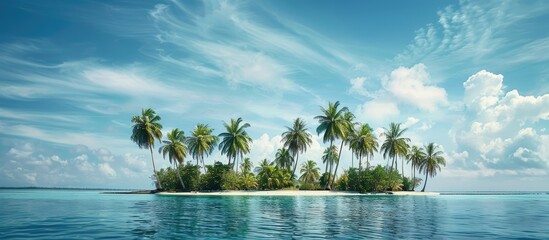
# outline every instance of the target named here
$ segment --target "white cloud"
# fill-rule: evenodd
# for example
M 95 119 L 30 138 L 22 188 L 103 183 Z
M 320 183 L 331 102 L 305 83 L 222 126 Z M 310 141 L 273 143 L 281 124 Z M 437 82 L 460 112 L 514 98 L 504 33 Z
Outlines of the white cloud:
M 272 161 L 276 151 L 284 145 L 281 143 L 282 137 L 279 135 L 274 136 L 271 138 L 268 133 L 263 133 L 258 139 L 254 139 L 250 147 L 250 153 L 249 155 L 251 159 L 258 162 L 266 158 Z
M 425 65 L 420 63 L 410 68 L 400 67 L 392 71 L 389 78 L 385 80 L 385 88 L 395 96 L 398 100 L 404 104 L 408 104 L 417 107 L 422 110 L 432 112 L 436 110 L 439 105 L 445 105 L 448 103 L 446 91 L 442 88 L 430 84 L 431 81 Z
M 137 156 L 133 155 L 129 153 L 127 153 L 123 155 L 123 156 L 126 167 L 125 168 L 129 171 L 137 172 L 138 173 L 142 173 L 147 171 L 147 161 Z
M 88 161 L 88 155 L 86 154 L 82 154 L 73 159 L 73 163 L 76 167 L 79 170 L 83 172 L 93 172 L 95 167 L 93 166 L 95 165 L 89 162 Z
M 353 93 L 364 96 L 370 96 L 370 94 L 364 85 L 365 81 L 367 80 L 366 77 L 356 77 L 351 79 L 350 80 L 351 88 L 349 89 L 349 93 Z
M 432 124 L 430 123 L 423 122 L 419 128 L 418 129 L 422 131 L 424 131 L 428 130 L 432 128 Z
M 416 124 L 420 121 L 419 119 L 412 117 L 408 117 L 406 121 L 402 124 L 402 128 L 408 128 L 415 125 Z
M 546 174 L 549 169 L 548 147 L 547 140 L 549 136 L 540 131 L 536 122 L 549 120 L 549 94 L 538 96 L 521 96 L 515 89 L 504 94 L 503 76 L 482 70 L 468 78 L 463 85 L 465 90 L 464 99 L 467 109 L 461 121 L 456 122 L 450 133 L 457 145 L 457 152 L 468 153 L 465 155 L 455 154 L 451 156 L 453 168 L 474 171 L 481 170 L 484 172 L 474 173 L 483 177 L 501 175 L 533 175 Z
M 485 109 L 496 104 L 502 94 L 503 86 L 503 75 L 499 74 L 494 74 L 483 70 L 468 78 L 463 84 L 465 90 L 465 94 L 464 99 L 466 106 L 473 109 L 473 110 L 480 111 Z
M 102 163 L 98 164 L 99 169 L 101 173 L 102 173 L 106 176 L 111 177 L 115 177 L 116 175 L 116 171 L 108 164 L 110 163 Z
M 388 100 L 376 99 L 364 103 L 364 104 L 357 106 L 356 110 L 354 111 L 357 119 L 363 122 L 368 122 L 372 120 L 377 121 L 381 121 L 388 118 L 398 116 L 400 112 L 396 103 Z

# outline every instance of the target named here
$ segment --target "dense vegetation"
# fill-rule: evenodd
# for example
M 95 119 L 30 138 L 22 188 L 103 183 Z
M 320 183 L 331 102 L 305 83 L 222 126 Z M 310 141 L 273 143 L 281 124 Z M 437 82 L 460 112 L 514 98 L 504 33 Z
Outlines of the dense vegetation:
M 229 123 L 224 123 L 225 131 L 217 135 L 213 135 L 214 129 L 204 124 L 198 124 L 188 137 L 179 129 L 173 129 L 167 135 L 167 139 L 162 141 L 161 118 L 151 109 L 143 109 L 141 115 L 132 117 L 133 128 L 131 139 L 141 148 L 149 149 L 154 173 L 153 179 L 158 189 L 172 191 L 262 190 L 291 189 L 313 190 L 318 189 L 332 189 L 364 192 L 403 191 L 414 190 L 423 180 L 415 176 L 416 172 L 426 175 L 422 191 L 425 190 L 428 177 L 434 177 L 446 163 L 442 151 L 438 151 L 438 145 L 431 143 L 423 147 L 411 146 L 409 138 L 404 137 L 407 128 L 401 128 L 401 124 L 391 123 L 380 136 L 385 140 L 380 144 L 371 127 L 364 123 L 354 122 L 355 116 L 345 107 L 339 108 L 339 102 L 329 103 L 327 108 L 320 107 L 322 114 L 315 117 L 319 124 L 316 130 L 318 135 L 322 134 L 323 142 L 329 144 L 321 159 L 324 166 L 324 174 L 314 160 L 308 160 L 299 165 L 299 156 L 305 152 L 312 143 L 312 138 L 304 121 L 299 118 L 295 119 L 292 126 L 282 133 L 282 148 L 278 149 L 272 162 L 264 158 L 255 169 L 251 160 L 244 156 L 249 153 L 252 139 L 245 130 L 252 125 L 243 122 L 242 118 L 230 119 Z M 155 139 L 163 144 L 157 151 L 174 166 L 166 169 L 156 170 L 153 152 Z M 337 175 L 342 152 L 348 150 L 352 153 L 352 167 L 343 171 L 342 176 Z M 212 154 L 216 147 L 227 157 L 227 165 L 218 160 L 212 165 L 205 165 L 204 158 Z M 386 166 L 369 166 L 375 152 L 379 152 L 388 161 Z M 411 176 L 404 176 L 404 160 L 411 166 Z M 185 163 L 188 156 L 196 160 L 196 165 L 189 160 Z M 358 168 L 354 167 L 354 157 L 358 159 Z M 401 161 L 401 173 L 398 168 L 399 157 Z M 365 167 L 362 160 L 366 161 Z

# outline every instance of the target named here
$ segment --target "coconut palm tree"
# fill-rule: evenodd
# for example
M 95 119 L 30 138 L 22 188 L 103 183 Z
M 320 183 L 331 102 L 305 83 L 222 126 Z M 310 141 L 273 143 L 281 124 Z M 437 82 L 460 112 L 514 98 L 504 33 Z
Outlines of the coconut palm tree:
M 305 152 L 308 147 L 312 144 L 311 135 L 307 130 L 305 123 L 302 119 L 298 118 L 294 120 L 293 128 L 287 127 L 287 131 L 282 134 L 282 140 L 285 148 L 287 148 L 295 160 L 292 173 L 292 178 L 294 177 L 296 169 L 298 164 L 299 154 Z
M 251 158 L 244 158 L 240 166 L 241 170 L 243 175 L 247 175 L 247 174 L 251 173 L 251 170 L 253 166 L 253 164 L 250 159 Z
M 424 192 L 427 182 L 428 176 L 432 177 L 436 176 L 437 172 L 441 170 L 441 166 L 446 166 L 446 162 L 443 156 L 443 152 L 438 150 L 438 146 L 433 143 L 429 143 L 428 145 L 424 146 L 425 150 L 425 156 L 419 167 L 420 173 L 423 172 L 426 174 L 426 177 L 422 191 Z
M 348 136 L 353 132 L 354 128 L 352 121 L 355 119 L 355 115 L 348 111 L 346 111 L 343 115 L 343 120 L 341 121 L 342 123 L 345 127 L 344 134 L 340 136 L 341 140 L 342 140 L 341 143 L 338 156 L 336 163 L 336 167 L 334 171 L 334 177 L 331 183 L 331 188 L 333 188 L 335 183 L 335 176 L 337 176 L 337 172 L 341 156 L 342 150 L 343 145 L 349 143 L 349 139 Z
M 385 128 L 385 132 L 380 135 L 385 137 L 385 140 L 381 147 L 381 151 L 383 152 L 383 157 L 387 159 L 388 158 L 392 160 L 390 171 L 393 171 L 393 164 L 398 172 L 397 156 L 405 157 L 407 152 L 408 146 L 409 138 L 404 138 L 403 135 L 407 128 L 402 129 L 400 128 L 401 124 L 390 123 L 389 129 Z
M 327 174 L 328 172 L 328 167 L 330 168 L 329 173 L 331 176 L 332 168 L 332 167 L 336 160 L 337 162 L 338 151 L 336 146 L 332 146 L 326 148 L 323 153 L 322 160 L 326 167 L 325 174 Z
M 291 155 L 289 150 L 283 147 L 283 148 L 278 149 L 276 154 L 275 157 L 275 162 L 278 167 L 289 172 L 292 169 L 290 169 L 293 164 L 294 160 L 293 156 Z
M 369 159 L 373 157 L 374 152 L 378 151 L 378 146 L 377 137 L 373 133 L 373 129 L 367 124 L 362 124 L 357 130 L 355 134 L 351 135 L 350 144 L 352 150 L 354 154 L 359 160 L 359 172 L 362 168 L 362 158 L 366 156 L 367 164 L 367 170 L 369 167 Z
M 250 149 L 250 144 L 252 141 L 251 137 L 249 137 L 245 129 L 251 126 L 249 123 L 244 123 L 243 125 L 239 125 L 244 121 L 239 116 L 238 120 L 230 119 L 230 124 L 224 123 L 225 130 L 227 131 L 220 134 L 219 133 L 219 137 L 223 139 L 219 145 L 220 152 L 228 157 L 228 164 L 231 164 L 231 158 L 237 169 L 238 169 L 238 158 L 242 158 L 244 154 L 249 153 Z
M 415 174 L 416 172 L 416 168 L 418 167 L 425 157 L 425 154 L 422 149 L 416 146 L 412 146 L 409 151 L 406 158 L 407 158 L 407 162 L 411 165 L 411 171 L 413 175 L 412 177 L 411 175 L 411 181 L 413 182 L 412 191 L 414 191 L 416 182 L 415 183 L 416 178 Z
M 194 159 L 196 159 L 198 165 L 199 160 L 201 161 L 204 171 L 207 171 L 205 167 L 204 156 L 209 156 L 213 151 L 218 141 L 218 137 L 212 134 L 214 129 L 209 127 L 207 124 L 197 124 L 196 128 L 193 131 L 190 137 L 187 138 L 187 144 L 190 152 Z
M 323 133 L 323 143 L 330 142 L 330 149 L 333 145 L 333 142 L 337 139 L 343 139 L 346 135 L 348 128 L 347 121 L 343 118 L 345 113 L 348 112 L 348 108 L 344 107 L 340 109 L 338 109 L 340 103 L 337 100 L 335 103 L 329 102 L 328 107 L 326 108 L 321 107 L 322 115 L 315 116 L 319 123 L 319 125 L 316 130 L 318 134 Z M 328 188 L 329 181 L 327 181 L 325 188 Z
M 308 162 L 303 163 L 303 164 L 300 171 L 301 175 L 299 179 L 299 180 L 309 184 L 314 184 L 320 177 L 320 169 L 314 161 L 310 160 L 306 161 Z
M 137 144 L 141 148 L 149 148 L 150 152 L 153 169 L 156 179 L 156 189 L 163 189 L 161 184 L 156 170 L 154 158 L 152 149 L 154 148 L 154 142 L 156 138 L 161 142 L 162 135 L 162 131 L 161 133 L 162 125 L 158 122 L 162 119 L 159 117 L 152 108 L 142 109 L 141 116 L 133 116 L 130 122 L 134 123 L 131 138 L 131 140 Z
M 180 131 L 177 127 L 167 134 L 168 140 L 161 141 L 166 145 L 159 147 L 159 153 L 163 155 L 164 159 L 168 156 L 170 163 L 174 164 L 177 174 L 181 184 L 182 188 L 185 188 L 178 165 L 183 164 L 187 154 L 187 147 L 185 143 L 186 139 L 183 131 Z
M 271 166 L 275 165 L 273 163 L 275 162 L 269 162 L 269 160 L 265 158 L 261 161 L 260 162 L 258 167 L 254 168 L 254 172 L 257 174 L 262 171 L 262 169 L 266 168 L 267 166 Z

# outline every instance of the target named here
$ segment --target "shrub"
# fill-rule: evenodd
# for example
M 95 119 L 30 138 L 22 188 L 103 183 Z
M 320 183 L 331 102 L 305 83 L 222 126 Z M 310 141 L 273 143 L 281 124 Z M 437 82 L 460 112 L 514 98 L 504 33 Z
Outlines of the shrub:
M 161 182 L 164 191 L 175 191 L 180 190 L 182 189 L 178 179 L 176 171 L 170 167 L 166 168 L 168 169 L 161 169 L 157 172 L 160 183 Z
M 222 190 L 240 190 L 241 183 L 241 179 L 239 175 L 234 172 L 225 172 L 222 177 L 222 182 L 221 186 Z
M 256 190 L 258 187 L 258 185 L 256 177 L 251 173 L 246 173 L 248 174 L 242 174 L 241 179 L 241 189 L 246 190 Z
M 326 186 L 327 183 L 332 181 L 333 180 L 333 176 L 329 173 L 324 173 L 320 178 L 320 184 L 321 188 L 325 188 L 323 187 Z
M 204 191 L 217 191 L 222 190 L 223 179 L 223 175 L 228 172 L 232 169 L 232 165 L 225 165 L 220 162 L 215 162 L 215 165 L 206 165 L 207 173 L 203 174 L 200 178 L 200 189 Z
M 197 165 L 192 165 L 189 161 L 186 165 L 178 167 L 184 184 L 183 191 L 198 191 L 200 188 L 199 184 L 200 176 L 200 167 Z
M 317 184 L 303 183 L 299 186 L 299 190 L 315 190 L 320 188 L 321 187 Z

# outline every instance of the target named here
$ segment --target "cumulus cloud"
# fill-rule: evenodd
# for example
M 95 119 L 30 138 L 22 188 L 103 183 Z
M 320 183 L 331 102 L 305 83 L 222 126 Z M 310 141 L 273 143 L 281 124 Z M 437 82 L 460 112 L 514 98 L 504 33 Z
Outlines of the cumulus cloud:
M 496 104 L 503 92 L 503 75 L 499 74 L 494 74 L 483 70 L 469 77 L 463 84 L 465 90 L 464 97 L 464 101 L 467 107 L 472 109 L 476 111 L 481 111 L 487 108 Z
M 284 145 L 281 143 L 282 137 L 279 135 L 274 136 L 271 138 L 268 133 L 263 133 L 258 139 L 254 139 L 251 145 L 250 150 L 250 155 L 249 153 L 250 158 L 258 161 L 262 160 L 266 158 L 272 161 L 275 153 L 277 149 L 282 147 Z
M 106 176 L 111 177 L 115 177 L 116 175 L 116 171 L 107 163 L 100 163 L 99 165 L 98 163 L 99 171 Z
M 352 93 L 364 96 L 370 96 L 370 94 L 364 85 L 365 81 L 366 81 L 366 77 L 356 77 L 351 79 L 350 80 L 351 88 L 349 89 L 349 93 Z
M 400 112 L 398 106 L 395 102 L 388 100 L 378 99 L 374 99 L 356 107 L 355 112 L 357 119 L 364 122 L 368 122 L 372 120 L 376 121 L 380 121 L 387 118 L 392 117 L 398 116 Z
M 447 94 L 444 89 L 431 84 L 430 76 L 425 65 L 421 63 L 419 63 L 410 68 L 400 67 L 392 71 L 389 78 L 385 80 L 385 88 L 395 96 L 400 102 L 414 106 L 422 110 L 432 112 L 437 110 L 438 106 L 447 104 Z
M 419 119 L 412 117 L 408 117 L 406 121 L 402 124 L 402 128 L 408 128 L 415 125 L 416 124 L 420 121 Z
M 454 168 L 474 171 L 482 171 L 482 173 L 477 172 L 477 176 L 512 175 L 545 175 L 549 168 L 549 145 L 547 141 L 549 136 L 543 132 L 537 123 L 539 121 L 547 121 L 549 117 L 549 94 L 538 96 L 521 96 L 516 89 L 504 93 L 503 75 L 491 73 L 483 70 L 468 78 L 464 83 L 464 102 L 467 108 L 465 114 L 461 120 L 455 123 L 450 135 L 454 138 L 457 145 L 457 151 L 450 155 L 451 162 Z

